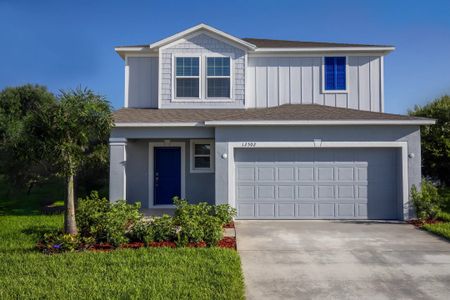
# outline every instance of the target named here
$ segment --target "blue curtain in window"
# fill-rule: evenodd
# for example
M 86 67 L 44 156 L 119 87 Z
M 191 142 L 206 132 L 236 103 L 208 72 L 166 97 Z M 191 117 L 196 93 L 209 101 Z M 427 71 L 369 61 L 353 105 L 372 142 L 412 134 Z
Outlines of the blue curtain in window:
M 346 57 L 325 57 L 325 90 L 346 90 Z

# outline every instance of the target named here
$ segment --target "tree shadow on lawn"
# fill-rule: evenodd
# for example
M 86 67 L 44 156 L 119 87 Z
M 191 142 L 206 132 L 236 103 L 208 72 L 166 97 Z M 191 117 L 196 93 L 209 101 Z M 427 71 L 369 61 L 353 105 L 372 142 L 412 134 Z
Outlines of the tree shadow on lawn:
M 53 226 L 47 225 L 33 225 L 31 226 L 26 228 L 20 231 L 23 233 L 31 236 L 36 239 L 38 239 L 42 237 L 45 233 L 56 233 L 60 231 Z

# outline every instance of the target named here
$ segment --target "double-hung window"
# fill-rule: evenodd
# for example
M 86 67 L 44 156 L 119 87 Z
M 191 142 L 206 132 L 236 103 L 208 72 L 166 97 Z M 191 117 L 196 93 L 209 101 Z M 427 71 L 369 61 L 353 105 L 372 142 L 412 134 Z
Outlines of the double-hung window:
M 230 72 L 230 57 L 207 57 L 207 70 L 206 74 L 207 94 L 207 98 L 230 98 L 231 83 Z
M 199 98 L 200 84 L 200 66 L 199 57 L 176 57 L 176 76 L 175 80 L 176 90 L 176 98 Z
M 214 163 L 213 164 L 214 150 L 214 142 L 211 140 L 191 140 L 191 172 L 209 172 L 213 171 Z
M 347 91 L 346 57 L 324 57 L 324 91 Z

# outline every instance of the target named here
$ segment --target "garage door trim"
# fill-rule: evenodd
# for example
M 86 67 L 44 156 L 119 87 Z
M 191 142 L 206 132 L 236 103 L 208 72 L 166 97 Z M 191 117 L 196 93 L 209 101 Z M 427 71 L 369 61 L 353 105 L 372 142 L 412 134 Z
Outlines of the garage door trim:
M 237 148 L 245 148 L 249 149 L 254 148 L 401 148 L 402 183 L 403 217 L 404 221 L 409 218 L 409 211 L 408 202 L 409 198 L 408 177 L 408 163 L 407 142 L 328 142 L 317 140 L 310 142 L 257 142 L 253 141 L 235 142 L 228 142 L 228 190 L 229 204 L 234 207 L 236 207 L 235 186 L 235 171 L 234 150 Z

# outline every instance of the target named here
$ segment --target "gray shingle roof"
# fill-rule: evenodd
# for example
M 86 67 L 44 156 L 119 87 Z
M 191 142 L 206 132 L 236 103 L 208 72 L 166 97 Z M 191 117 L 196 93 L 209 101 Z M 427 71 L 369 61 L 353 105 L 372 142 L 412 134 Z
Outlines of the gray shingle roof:
M 345 43 L 323 42 L 298 41 L 284 40 L 267 39 L 251 38 L 242 38 L 242 40 L 255 45 L 258 48 L 303 48 L 340 47 L 394 47 L 389 45 L 379 45 L 361 44 Z M 122 48 L 131 48 L 136 47 L 149 48 L 149 44 L 143 44 L 140 45 L 116 46 Z
M 134 108 L 125 108 L 117 110 L 114 114 L 115 123 L 171 123 L 194 122 L 217 121 L 333 121 L 372 120 L 379 121 L 388 120 L 397 121 L 420 120 L 428 120 L 424 118 L 394 114 L 373 112 L 342 108 L 313 104 L 287 104 L 282 106 L 267 108 L 233 109 L 156 109 Z
M 253 44 L 259 48 L 305 48 L 328 47 L 392 47 L 385 45 L 379 45 L 357 44 L 343 43 L 321 42 L 298 41 L 282 40 L 267 39 L 249 38 L 243 38 L 243 40 L 252 44 Z

